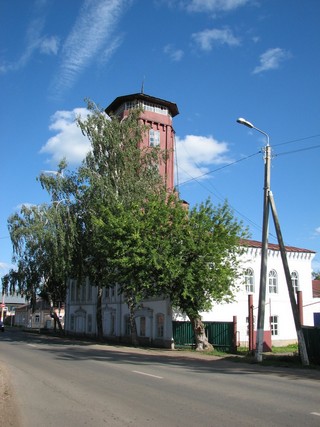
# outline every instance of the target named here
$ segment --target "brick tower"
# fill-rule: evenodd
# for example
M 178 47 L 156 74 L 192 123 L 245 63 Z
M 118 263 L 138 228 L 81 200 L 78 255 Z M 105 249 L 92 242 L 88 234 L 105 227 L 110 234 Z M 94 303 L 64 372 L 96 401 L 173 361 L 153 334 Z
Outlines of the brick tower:
M 127 116 L 130 109 L 136 108 L 138 106 L 144 110 L 140 116 L 140 121 L 150 129 L 144 136 L 142 142 L 142 147 L 158 147 L 166 152 L 166 159 L 160 162 L 159 169 L 160 174 L 163 178 L 166 185 L 167 191 L 173 191 L 174 187 L 174 143 L 175 133 L 172 124 L 172 118 L 179 114 L 177 105 L 168 101 L 141 93 L 117 97 L 104 111 L 109 115 L 111 114 L 121 119 Z

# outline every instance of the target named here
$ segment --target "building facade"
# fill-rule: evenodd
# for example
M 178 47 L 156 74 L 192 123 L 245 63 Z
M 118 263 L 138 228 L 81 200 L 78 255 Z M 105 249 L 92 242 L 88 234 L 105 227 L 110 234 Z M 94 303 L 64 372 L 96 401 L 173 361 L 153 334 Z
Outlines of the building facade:
M 213 304 L 212 310 L 202 314 L 203 321 L 232 321 L 235 315 L 237 318 L 237 339 L 239 345 L 248 346 L 248 319 L 249 315 L 248 304 L 249 295 L 252 295 L 255 325 L 257 320 L 261 255 L 261 242 L 249 240 L 245 242 L 245 251 L 241 258 L 241 274 L 235 288 L 234 301 L 230 303 Z M 265 331 L 270 331 L 272 345 L 284 345 L 297 342 L 297 338 L 288 291 L 278 245 L 269 245 L 268 256 L 268 263 L 267 294 L 265 312 Z M 169 299 L 154 298 L 143 302 L 135 314 L 139 341 L 143 344 L 171 347 L 173 343 L 172 320 L 188 320 L 184 314 L 172 309 Z M 70 280 L 67 299 L 65 329 L 72 334 L 96 336 L 97 332 L 96 325 L 96 312 L 97 290 L 88 280 L 79 286 L 75 280 Z M 312 294 L 311 263 L 315 253 L 309 250 L 291 247 L 286 247 L 288 261 L 292 279 L 292 285 L 295 291 L 301 291 L 303 302 L 303 326 L 314 326 L 314 313 L 320 309 L 320 298 L 315 299 Z M 118 293 L 117 286 L 104 287 L 102 301 L 103 334 L 110 341 L 130 341 L 129 309 Z
M 175 134 L 172 120 L 179 112 L 176 104 L 165 100 L 147 95 L 143 93 L 137 93 L 116 98 L 105 110 L 108 115 L 124 120 L 128 115 L 130 110 L 140 107 L 143 111 L 140 116 L 140 122 L 147 127 L 148 131 L 143 136 L 141 143 L 140 148 L 159 147 L 162 151 L 166 153 L 166 158 L 160 160 L 159 169 L 159 174 L 163 177 L 167 191 L 171 192 L 174 188 L 174 160 Z
M 141 93 L 117 97 L 105 110 L 108 115 L 124 120 L 130 109 L 140 107 L 144 109 L 139 118 L 148 129 L 141 142 L 141 147 L 159 147 L 167 152 L 166 159 L 159 164 L 159 171 L 163 178 L 168 191 L 174 191 L 174 132 L 172 120 L 179 112 L 176 104 Z M 203 321 L 232 321 L 233 317 L 237 317 L 238 342 L 246 346 L 248 342 L 248 299 L 251 294 L 254 310 L 253 316 L 256 321 L 259 293 L 259 282 L 261 258 L 261 243 L 252 240 L 245 243 L 245 252 L 241 257 L 242 273 L 237 285 L 234 302 L 227 304 L 214 304 L 211 312 L 202 313 Z M 296 334 L 286 282 L 281 261 L 279 246 L 270 244 L 268 252 L 267 294 L 265 314 L 265 330 L 270 332 L 274 345 L 297 341 Z M 173 345 L 172 320 L 186 320 L 184 314 L 173 310 L 169 300 L 159 298 L 144 301 L 135 315 L 139 339 L 141 343 L 168 347 Z M 87 281 L 79 285 L 74 280 L 70 280 L 67 294 L 65 328 L 68 333 L 97 336 L 96 315 L 97 289 Z M 315 252 L 305 249 L 286 247 L 293 289 L 302 291 L 304 325 L 313 326 L 313 309 L 320 311 L 314 304 L 312 293 L 311 276 L 311 262 Z M 109 340 L 124 341 L 130 338 L 129 319 L 129 311 L 118 292 L 117 286 L 101 283 L 103 290 L 102 304 L 103 334 Z

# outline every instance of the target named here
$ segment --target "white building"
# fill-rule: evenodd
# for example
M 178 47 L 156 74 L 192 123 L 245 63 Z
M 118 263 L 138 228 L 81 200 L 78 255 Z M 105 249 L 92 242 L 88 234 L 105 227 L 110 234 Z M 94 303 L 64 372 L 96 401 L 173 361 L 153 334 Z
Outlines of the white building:
M 267 263 L 267 275 L 264 331 L 271 331 L 272 345 L 282 345 L 297 342 L 297 337 L 284 270 L 278 245 L 269 243 Z M 239 289 L 235 296 L 235 301 L 231 304 L 215 304 L 210 313 L 203 313 L 203 321 L 224 321 L 231 320 L 233 315 L 237 316 L 237 323 L 238 339 L 242 345 L 248 345 L 248 295 L 252 294 L 253 298 L 255 329 L 257 325 L 260 275 L 261 257 L 261 242 L 248 240 L 248 246 L 243 257 L 243 265 L 244 273 L 242 283 L 238 283 Z M 320 311 L 320 297 L 317 302 L 313 297 L 312 286 L 312 274 L 311 261 L 315 255 L 314 251 L 294 247 L 286 246 L 286 252 L 293 285 L 295 291 L 301 291 L 303 303 L 303 326 L 314 326 L 314 312 Z
M 256 321 L 259 293 L 259 288 L 261 253 L 261 243 L 253 240 L 247 240 L 245 252 L 242 256 L 243 278 L 239 280 L 233 303 L 214 304 L 210 312 L 202 314 L 204 321 L 232 321 L 233 315 L 237 317 L 238 342 L 242 345 L 248 345 L 248 295 L 253 294 L 254 316 Z M 266 306 L 265 311 L 265 331 L 271 331 L 272 345 L 278 345 L 297 342 L 295 327 L 280 253 L 278 245 L 269 244 L 268 254 Z M 174 314 L 170 302 L 166 299 L 153 299 L 143 302 L 141 307 L 136 313 L 136 320 L 139 339 L 143 344 L 157 345 L 169 347 L 172 342 L 172 320 L 182 320 L 183 316 Z M 96 288 L 90 285 L 88 281 L 79 287 L 75 280 L 70 280 L 67 297 L 65 330 L 70 333 L 93 336 L 97 334 L 96 323 Z M 320 298 L 312 298 L 311 261 L 316 253 L 310 250 L 291 247 L 286 247 L 288 262 L 294 288 L 302 292 L 303 302 L 303 324 L 307 326 L 314 326 L 314 313 L 320 312 Z M 116 287 L 104 289 L 102 302 L 103 324 L 103 332 L 106 339 L 117 341 L 129 339 L 129 311 L 127 305 L 122 302 L 122 296 L 118 295 Z

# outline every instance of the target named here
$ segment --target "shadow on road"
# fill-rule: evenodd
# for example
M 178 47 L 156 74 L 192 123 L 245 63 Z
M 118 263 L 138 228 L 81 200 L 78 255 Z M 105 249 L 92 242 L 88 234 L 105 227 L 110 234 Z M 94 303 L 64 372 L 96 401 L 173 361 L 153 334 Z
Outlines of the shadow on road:
M 269 375 L 271 374 L 296 380 L 311 379 L 318 381 L 320 380 L 320 370 L 306 367 L 278 366 L 266 366 L 254 363 L 250 363 L 241 357 L 233 356 L 218 357 L 192 351 L 162 349 L 150 348 L 137 348 L 121 345 L 112 345 L 105 343 L 99 343 L 92 340 L 86 340 L 55 336 L 25 331 L 15 328 L 8 328 L 5 333 L 0 335 L 0 341 L 10 342 L 14 345 L 28 344 L 38 346 L 37 350 L 54 354 L 57 359 L 68 361 L 74 363 L 85 360 L 94 360 L 100 362 L 111 362 L 119 364 L 123 363 L 142 366 L 146 366 L 156 364 L 164 364 L 172 366 L 179 366 L 191 371 L 200 373 L 215 374 L 250 375 L 254 374 Z

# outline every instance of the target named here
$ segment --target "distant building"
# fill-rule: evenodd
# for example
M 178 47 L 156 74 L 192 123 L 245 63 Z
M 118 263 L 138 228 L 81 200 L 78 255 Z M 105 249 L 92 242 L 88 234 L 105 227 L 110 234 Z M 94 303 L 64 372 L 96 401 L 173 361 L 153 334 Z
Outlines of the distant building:
M 16 326 L 20 326 L 24 328 L 31 329 L 54 329 L 54 324 L 53 313 L 50 304 L 40 298 L 38 298 L 34 307 L 29 304 L 25 304 L 16 309 L 15 324 Z M 60 321 L 64 327 L 64 317 L 65 313 L 64 306 L 53 308 L 60 320 Z
M 312 304 L 314 309 L 314 314 L 313 312 L 314 320 L 314 326 L 320 327 L 320 280 L 313 280 L 312 283 L 313 298 L 315 299 L 315 302 Z
M 15 313 L 16 309 L 25 304 L 25 298 L 22 297 L 17 295 L 2 295 L 1 313 L 0 317 L 3 322 L 7 324 L 13 325 L 14 323 Z

